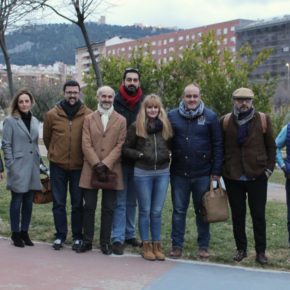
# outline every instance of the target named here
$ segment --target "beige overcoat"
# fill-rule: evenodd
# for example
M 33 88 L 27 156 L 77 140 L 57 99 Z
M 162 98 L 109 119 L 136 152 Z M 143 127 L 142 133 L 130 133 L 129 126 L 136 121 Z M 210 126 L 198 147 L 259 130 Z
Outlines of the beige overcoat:
M 84 156 L 84 162 L 79 185 L 83 188 L 92 189 L 90 182 L 92 170 L 93 166 L 100 162 L 104 163 L 109 169 L 117 173 L 118 176 L 116 190 L 123 190 L 123 183 L 121 163 L 121 157 L 122 147 L 126 137 L 126 119 L 114 110 L 111 114 L 105 132 L 101 120 L 101 114 L 97 111 L 96 111 L 85 117 L 82 134 L 82 148 Z

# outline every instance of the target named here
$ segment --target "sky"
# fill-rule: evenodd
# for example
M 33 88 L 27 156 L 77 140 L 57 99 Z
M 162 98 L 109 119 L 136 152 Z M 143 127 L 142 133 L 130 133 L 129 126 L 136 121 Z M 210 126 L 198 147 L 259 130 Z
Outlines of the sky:
M 290 14 L 290 0 L 159 0 L 109 0 L 114 6 L 109 8 L 105 8 L 100 5 L 95 11 L 89 19 L 97 22 L 101 15 L 106 16 L 106 24 L 131 25 L 138 23 L 150 26 L 189 28 L 236 19 L 249 19 L 253 20 L 264 19 Z M 55 22 L 65 22 L 56 18 L 53 14 L 44 21 Z M 50 0 L 56 3 L 67 0 Z

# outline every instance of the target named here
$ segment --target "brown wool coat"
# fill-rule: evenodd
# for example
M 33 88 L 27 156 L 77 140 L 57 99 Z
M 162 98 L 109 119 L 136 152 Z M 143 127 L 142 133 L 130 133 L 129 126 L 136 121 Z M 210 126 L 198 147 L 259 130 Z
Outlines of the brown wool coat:
M 79 184 L 81 188 L 91 189 L 90 181 L 93 166 L 100 162 L 104 163 L 109 169 L 117 173 L 118 176 L 116 190 L 123 190 L 123 183 L 121 163 L 121 158 L 122 147 L 126 137 L 126 119 L 115 111 L 112 112 L 107 125 L 106 131 L 104 132 L 100 113 L 96 111 L 86 117 L 83 125 L 82 144 L 82 148 L 84 156 L 84 163 Z
M 266 169 L 274 170 L 275 164 L 275 156 L 276 150 L 275 141 L 273 135 L 271 121 L 268 115 L 266 116 L 267 124 L 266 132 L 263 134 L 261 118 L 257 112 L 256 112 L 249 125 L 249 130 L 247 139 L 243 146 L 239 146 L 237 142 L 238 128 L 237 124 L 234 121 L 233 116 L 231 116 L 226 130 L 224 130 L 224 155 L 223 176 L 230 179 L 237 180 L 244 174 L 248 177 L 253 178 L 257 177 L 264 173 Z M 221 118 L 221 125 L 223 128 L 223 118 Z
M 46 113 L 43 128 L 43 140 L 48 152 L 48 160 L 55 163 L 59 166 L 67 170 L 81 170 L 83 163 L 83 154 L 81 148 L 82 129 L 85 116 L 93 112 L 83 104 L 70 122 L 66 114 L 59 104 Z

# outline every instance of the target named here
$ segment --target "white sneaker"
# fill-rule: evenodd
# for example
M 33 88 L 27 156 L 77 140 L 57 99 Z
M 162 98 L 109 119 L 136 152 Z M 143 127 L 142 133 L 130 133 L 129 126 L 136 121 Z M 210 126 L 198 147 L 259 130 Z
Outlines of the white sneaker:
M 52 246 L 55 250 L 59 250 L 63 247 L 63 243 L 62 243 L 61 239 L 56 239 L 53 244 Z

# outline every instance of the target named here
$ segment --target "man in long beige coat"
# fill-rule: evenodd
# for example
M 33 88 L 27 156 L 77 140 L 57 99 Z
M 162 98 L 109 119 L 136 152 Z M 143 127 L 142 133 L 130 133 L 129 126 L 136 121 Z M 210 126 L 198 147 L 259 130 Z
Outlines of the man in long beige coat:
M 80 180 L 80 187 L 84 189 L 84 240 L 81 246 L 77 251 L 79 253 L 85 252 L 92 249 L 92 245 L 94 234 L 95 211 L 97 204 L 97 194 L 98 190 L 91 185 L 91 180 L 92 174 L 96 175 L 100 181 L 105 181 L 108 177 L 109 172 L 113 172 L 117 174 L 117 181 L 116 185 L 109 189 L 103 189 L 102 194 L 101 224 L 100 235 L 100 243 L 102 253 L 108 255 L 112 254 L 111 243 L 111 230 L 116 198 L 116 191 L 123 189 L 121 162 L 120 158 L 123 144 L 126 136 L 126 119 L 114 110 L 113 105 L 115 94 L 114 90 L 106 85 L 98 89 L 97 93 L 98 105 L 98 109 L 94 112 L 86 117 L 83 125 L 82 148 L 84 155 L 84 163 Z

